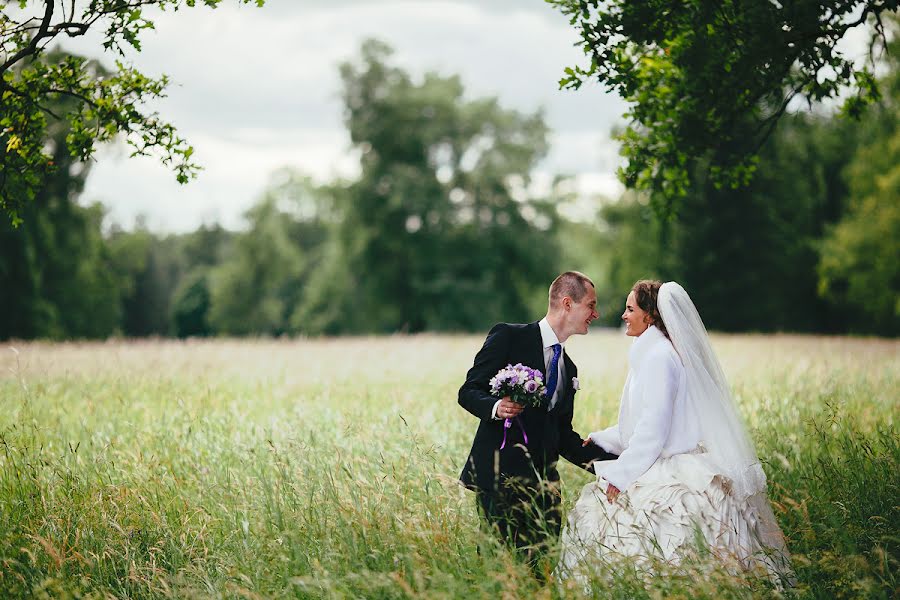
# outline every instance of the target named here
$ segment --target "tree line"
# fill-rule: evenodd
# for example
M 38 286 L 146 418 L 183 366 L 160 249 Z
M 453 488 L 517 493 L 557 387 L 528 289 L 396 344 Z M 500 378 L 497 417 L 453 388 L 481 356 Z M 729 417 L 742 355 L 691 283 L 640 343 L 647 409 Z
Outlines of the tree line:
M 900 331 L 900 126 L 900 78 L 893 63 L 880 82 L 881 98 L 855 122 L 819 112 L 786 115 L 760 149 L 755 173 L 746 188 L 733 189 L 693 176 L 676 213 L 661 213 L 644 192 L 627 191 L 620 199 L 599 202 L 592 221 L 566 220 L 557 208 L 572 200 L 565 177 L 539 198 L 529 189 L 530 175 L 548 148 L 548 130 L 540 112 L 530 114 L 504 108 L 495 98 L 469 98 L 459 77 L 429 73 L 417 78 L 393 64 L 388 46 L 368 40 L 355 60 L 340 66 L 345 123 L 362 168 L 357 179 L 317 185 L 297 171 L 273 173 L 272 182 L 246 216 L 247 228 L 238 232 L 207 224 L 188 234 L 159 235 L 140 225 L 131 231 L 103 227 L 103 208 L 78 202 L 90 169 L 65 149 L 70 127 L 62 120 L 48 127 L 44 147 L 55 164 L 30 202 L 20 207 L 21 224 L 0 223 L 0 338 L 104 338 L 108 336 L 323 335 L 437 331 L 482 331 L 495 321 L 532 321 L 545 309 L 547 285 L 560 270 L 574 268 L 590 274 L 597 284 L 603 322 L 617 324 L 623 299 L 635 279 L 649 277 L 679 280 L 688 289 L 711 329 L 731 331 L 789 331 L 897 335 Z

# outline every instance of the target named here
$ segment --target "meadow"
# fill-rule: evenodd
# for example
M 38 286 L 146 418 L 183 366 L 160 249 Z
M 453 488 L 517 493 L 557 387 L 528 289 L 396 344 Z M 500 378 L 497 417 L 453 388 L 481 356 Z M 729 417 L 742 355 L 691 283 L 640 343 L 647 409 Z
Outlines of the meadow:
M 578 597 L 582 590 L 539 582 L 506 550 L 484 536 L 470 495 L 455 483 L 478 423 L 456 403 L 456 392 L 483 337 L 422 335 L 372 338 L 268 340 L 113 341 L 102 343 L 5 343 L 0 350 L 0 597 L 78 597 L 529 598 Z M 900 341 L 779 335 L 714 335 L 713 340 L 765 465 L 775 510 L 793 556 L 797 587 L 782 593 L 762 580 L 734 575 L 700 563 L 651 577 L 625 571 L 613 573 L 592 591 L 597 598 L 735 598 L 791 596 L 815 598 L 898 598 L 900 587 L 900 445 L 896 421 L 900 396 Z M 596 331 L 567 343 L 582 380 L 573 423 L 582 434 L 615 421 L 629 341 L 618 331 Z M 589 474 L 562 464 L 564 506 L 571 506 Z

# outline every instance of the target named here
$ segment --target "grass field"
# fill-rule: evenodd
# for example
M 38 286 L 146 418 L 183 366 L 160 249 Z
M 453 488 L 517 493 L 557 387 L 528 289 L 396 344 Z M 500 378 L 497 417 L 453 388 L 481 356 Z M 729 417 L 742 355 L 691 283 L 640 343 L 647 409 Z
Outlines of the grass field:
M 490 546 L 479 528 L 473 499 L 455 483 L 477 422 L 456 404 L 456 392 L 483 338 L 476 336 L 419 336 L 330 340 L 150 341 L 79 344 L 7 343 L 0 349 L 0 596 L 95 597 L 482 597 L 499 598 L 575 596 L 579 591 L 538 583 L 504 548 Z M 783 336 L 714 336 L 714 342 L 769 474 L 771 497 L 793 554 L 800 597 L 898 598 L 900 587 L 900 441 L 896 421 L 900 399 L 900 341 Z M 617 332 L 599 331 L 566 344 L 581 371 L 574 426 L 581 433 L 610 424 L 615 419 L 629 341 Z M 779 594 L 764 583 L 698 567 L 648 578 L 623 572 L 595 591 L 596 597 L 753 597 Z M 565 506 L 570 506 L 589 475 L 565 463 L 561 468 Z

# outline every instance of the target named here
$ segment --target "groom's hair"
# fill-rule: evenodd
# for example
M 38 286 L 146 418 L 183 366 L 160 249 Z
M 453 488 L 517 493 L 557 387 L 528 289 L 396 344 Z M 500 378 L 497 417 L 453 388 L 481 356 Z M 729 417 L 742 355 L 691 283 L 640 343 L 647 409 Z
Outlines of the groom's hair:
M 551 308 L 557 307 L 563 298 L 567 296 L 575 302 L 580 302 L 586 294 L 589 286 L 593 289 L 595 286 L 591 279 L 582 273 L 575 271 L 568 271 L 559 275 L 552 283 L 549 290 L 549 304 Z

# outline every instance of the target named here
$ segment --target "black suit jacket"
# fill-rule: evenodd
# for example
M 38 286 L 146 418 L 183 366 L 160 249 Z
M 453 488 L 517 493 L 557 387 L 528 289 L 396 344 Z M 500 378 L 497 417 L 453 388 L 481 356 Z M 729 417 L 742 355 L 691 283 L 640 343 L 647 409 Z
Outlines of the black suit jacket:
M 477 354 L 458 395 L 459 404 L 480 420 L 470 453 L 460 476 L 461 482 L 470 489 L 491 492 L 495 491 L 499 482 L 511 477 L 524 485 L 535 486 L 540 478 L 556 482 L 559 478 L 556 466 L 560 455 L 574 464 L 590 471 L 589 462 L 616 457 L 592 444 L 582 448 L 582 436 L 572 429 L 575 391 L 571 379 L 577 376 L 577 367 L 564 352 L 565 378 L 558 383 L 559 396 L 553 409 L 525 407 L 519 419 L 527 432 L 528 442 L 526 446 L 519 424 L 515 423 L 507 431 L 507 442 L 504 450 L 499 450 L 503 437 L 503 420 L 491 419 L 492 409 L 498 398 L 490 394 L 489 381 L 499 370 L 509 364 L 521 363 L 541 371 L 547 380 L 540 326 L 536 322 L 524 325 L 501 323 L 491 329 L 481 349 Z

